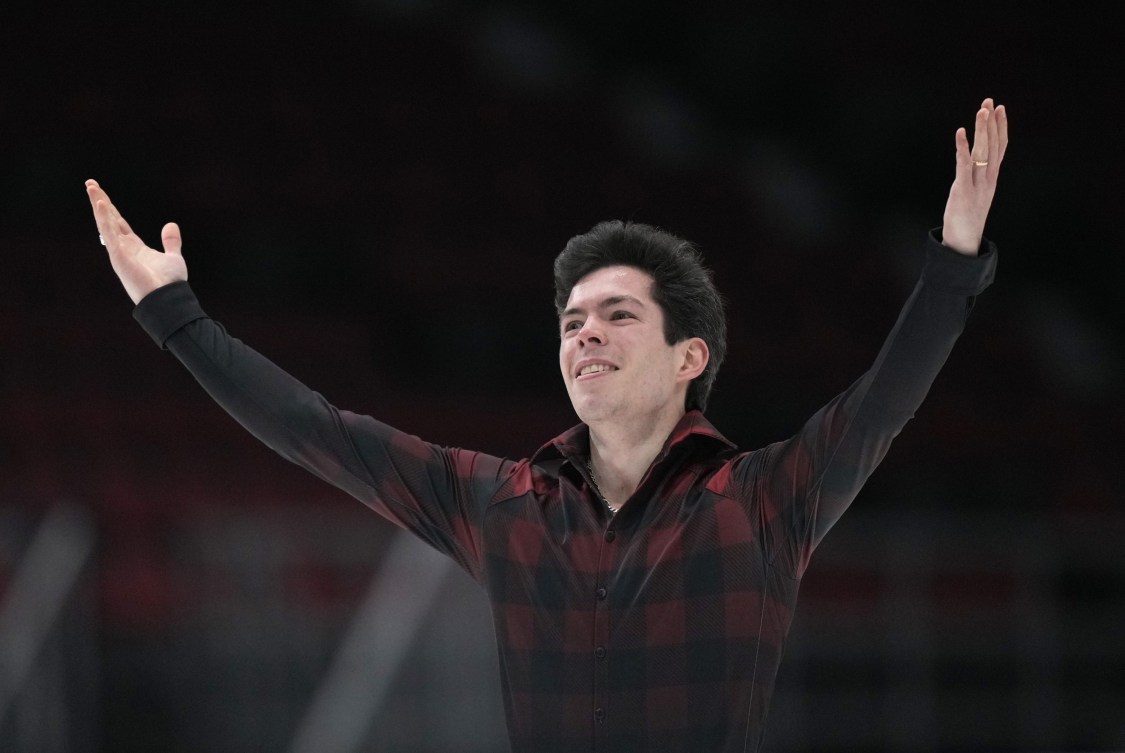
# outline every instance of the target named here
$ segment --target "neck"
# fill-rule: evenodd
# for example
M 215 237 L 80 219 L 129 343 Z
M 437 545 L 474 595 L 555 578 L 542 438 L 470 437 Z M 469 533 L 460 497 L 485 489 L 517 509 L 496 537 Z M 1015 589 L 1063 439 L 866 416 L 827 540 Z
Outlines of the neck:
M 620 508 L 633 494 L 685 411 L 682 409 L 653 417 L 646 421 L 625 424 L 617 422 L 601 422 L 589 425 L 590 447 L 590 459 L 600 492 L 614 508 Z

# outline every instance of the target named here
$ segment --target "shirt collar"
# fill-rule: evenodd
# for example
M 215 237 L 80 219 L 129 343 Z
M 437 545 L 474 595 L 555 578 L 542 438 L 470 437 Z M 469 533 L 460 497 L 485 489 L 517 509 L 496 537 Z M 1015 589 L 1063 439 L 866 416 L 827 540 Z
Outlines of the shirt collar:
M 703 415 L 700 410 L 692 410 L 685 413 L 671 432 L 658 458 L 663 458 L 678 448 L 691 445 L 710 446 L 718 446 L 723 449 L 737 449 L 736 445 L 723 436 Z M 565 459 L 575 466 L 584 464 L 589 455 L 589 429 L 586 424 L 580 423 L 540 447 L 529 460 L 533 464 L 554 459 Z

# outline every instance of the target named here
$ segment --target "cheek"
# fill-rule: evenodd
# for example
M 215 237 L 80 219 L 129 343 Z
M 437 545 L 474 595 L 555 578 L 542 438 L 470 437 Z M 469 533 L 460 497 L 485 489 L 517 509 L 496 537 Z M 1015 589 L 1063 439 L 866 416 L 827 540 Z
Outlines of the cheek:
M 570 348 L 568 341 L 564 341 L 560 344 L 559 351 L 559 355 L 558 360 L 560 372 L 565 379 L 567 376 L 567 367 L 568 355 Z
M 644 378 L 646 382 L 654 387 L 670 387 L 675 381 L 677 370 L 675 355 L 659 349 L 649 361 L 648 367 L 644 372 Z

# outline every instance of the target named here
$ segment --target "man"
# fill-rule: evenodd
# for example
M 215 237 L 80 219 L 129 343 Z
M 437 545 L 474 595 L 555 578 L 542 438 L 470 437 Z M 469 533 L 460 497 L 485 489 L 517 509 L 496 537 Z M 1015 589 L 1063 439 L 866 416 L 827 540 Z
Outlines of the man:
M 812 417 L 795 436 L 757 451 L 742 453 L 721 436 L 701 414 L 725 347 L 721 300 L 693 249 L 680 239 L 644 225 L 605 223 L 570 241 L 555 265 L 562 377 L 581 423 L 519 462 L 429 444 L 367 417 L 336 409 L 207 318 L 187 285 L 179 228 L 169 223 L 162 231 L 164 254 L 143 245 L 94 180 L 86 186 L 112 265 L 136 305 L 135 316 L 159 344 L 174 353 L 223 407 L 274 450 L 351 494 L 455 560 L 486 589 L 492 604 L 509 732 L 514 751 L 757 751 L 799 584 L 814 547 L 844 511 L 920 403 L 962 329 L 974 298 L 992 281 L 997 255 L 991 244 L 978 253 L 1007 140 L 1007 113 L 987 98 L 976 115 L 972 148 L 963 127 L 955 133 L 956 171 L 939 235 L 931 233 L 922 277 L 869 372 Z

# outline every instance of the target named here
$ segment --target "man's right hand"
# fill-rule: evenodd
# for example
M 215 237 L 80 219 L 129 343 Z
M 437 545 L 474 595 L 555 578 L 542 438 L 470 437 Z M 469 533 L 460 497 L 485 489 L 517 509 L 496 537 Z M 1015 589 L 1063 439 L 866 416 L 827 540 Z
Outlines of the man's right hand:
M 101 239 L 107 250 L 112 267 L 135 305 L 155 289 L 177 281 L 186 281 L 188 276 L 187 269 L 181 253 L 182 242 L 178 225 L 170 222 L 163 227 L 161 234 L 163 253 L 149 247 L 134 233 L 101 187 L 93 180 L 88 180 L 85 184 Z

